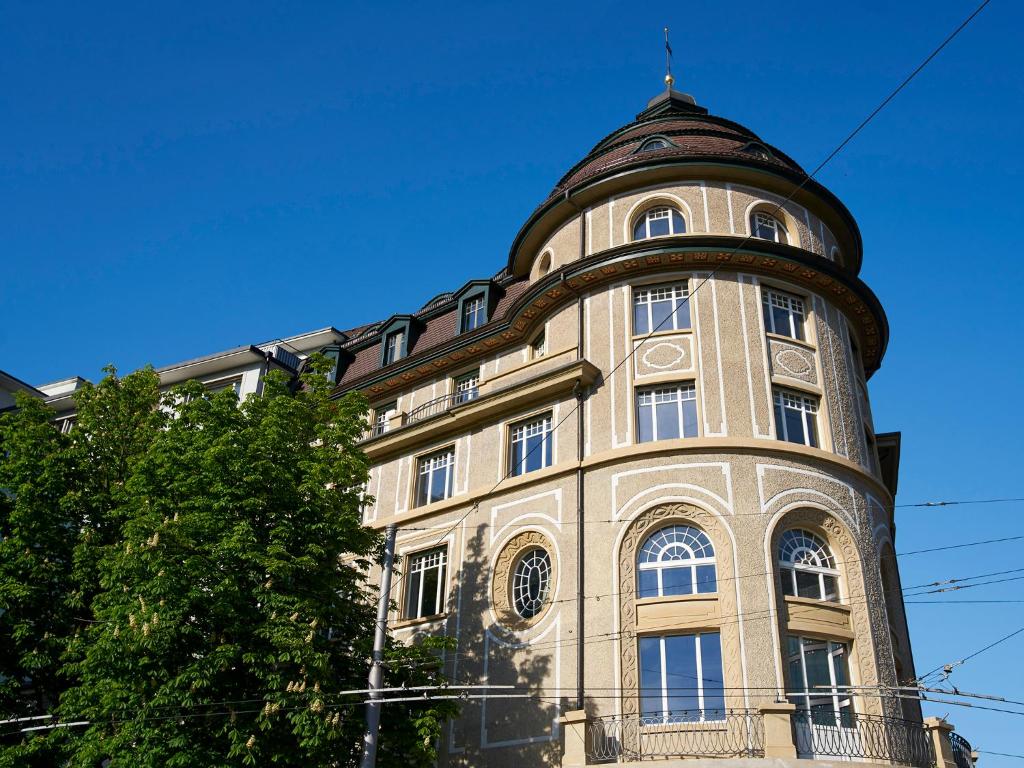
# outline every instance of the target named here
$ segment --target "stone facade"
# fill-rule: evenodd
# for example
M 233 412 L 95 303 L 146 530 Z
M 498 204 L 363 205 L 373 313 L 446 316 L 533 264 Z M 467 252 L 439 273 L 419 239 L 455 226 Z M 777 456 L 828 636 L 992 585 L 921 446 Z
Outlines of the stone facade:
M 579 709 L 591 716 L 640 714 L 638 638 L 670 634 L 719 632 L 726 708 L 745 711 L 771 704 L 793 687 L 787 663 L 787 636 L 812 637 L 845 645 L 851 685 L 890 685 L 913 678 L 914 670 L 893 549 L 894 462 L 879 461 L 878 449 L 899 439 L 874 433 L 865 382 L 884 354 L 886 324 L 878 301 L 856 276 L 861 256 L 856 224 L 837 200 L 815 184 L 796 189 L 792 173 L 737 159 L 730 166 L 687 155 L 658 157 L 616 175 L 582 181 L 535 212 L 513 247 L 504 281 L 517 281 L 516 296 L 482 331 L 451 339 L 338 387 L 365 391 L 381 419 L 363 446 L 373 461 L 365 521 L 378 528 L 396 522 L 398 563 L 405 574 L 416 553 L 443 546 L 447 563 L 440 613 L 411 619 L 408 577 L 397 579 L 390 627 L 403 641 L 434 632 L 456 637 L 458 649 L 445 657 L 450 677 L 466 684 L 510 685 L 536 699 L 469 699 L 442 746 L 442 764 L 557 765 L 568 748 L 560 715 Z M 709 593 L 638 597 L 637 555 L 648 535 L 671 524 L 702 530 L 714 547 L 718 586 Z M 833 601 L 783 595 L 777 549 L 783 531 L 797 528 L 824 540 L 837 562 L 839 598 Z M 697 427 L 691 436 L 640 441 L 638 391 L 692 385 Z M 637 291 L 661 286 L 686 286 L 688 322 L 650 335 L 633 324 Z M 516 613 L 512 578 L 523 552 L 546 551 L 551 571 L 543 608 L 527 618 Z M 513 425 L 543 415 L 550 417 L 550 460 L 532 471 L 510 475 Z M 817 404 L 814 445 L 782 440 L 774 400 L 781 391 Z M 420 458 L 451 448 L 454 454 L 450 496 L 417 506 Z M 766 328 L 764 308 L 770 290 L 802 301 L 801 339 Z M 637 217 L 657 206 L 673 207 L 685 219 L 686 233 L 636 240 L 631 235 Z M 862 715 L 920 718 L 920 710 L 895 698 L 855 697 L 852 708 Z M 693 110 L 670 94 L 629 128 L 695 119 Z M 752 215 L 771 211 L 786 231 L 785 244 L 749 237 Z M 470 400 L 451 399 L 456 377 L 479 370 L 479 388 Z

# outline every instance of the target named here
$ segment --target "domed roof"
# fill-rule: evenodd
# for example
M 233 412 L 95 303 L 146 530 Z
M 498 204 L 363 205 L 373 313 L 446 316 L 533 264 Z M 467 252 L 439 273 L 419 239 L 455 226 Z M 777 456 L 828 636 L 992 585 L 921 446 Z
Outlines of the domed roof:
M 790 156 L 764 141 L 751 130 L 730 120 L 709 114 L 707 109 L 696 104 L 691 96 L 669 89 L 656 96 L 633 120 L 602 139 L 559 180 L 548 196 L 533 210 L 516 235 L 509 251 L 508 272 L 519 277 L 528 273 L 533 258 L 556 227 L 608 194 L 620 194 L 633 188 L 679 178 L 715 178 L 750 183 L 805 206 L 810 206 L 840 241 L 846 267 L 855 274 L 860 270 L 862 243 L 856 221 L 839 199 L 812 177 Z M 679 166 L 693 166 L 692 172 Z
M 635 120 L 604 138 L 578 163 L 559 180 L 548 199 L 555 197 L 598 176 L 638 166 L 697 160 L 739 162 L 757 167 L 804 176 L 805 172 L 797 163 L 779 150 L 766 144 L 750 130 L 734 122 L 708 114 L 706 109 L 695 104 L 691 96 L 672 90 L 655 97 Z

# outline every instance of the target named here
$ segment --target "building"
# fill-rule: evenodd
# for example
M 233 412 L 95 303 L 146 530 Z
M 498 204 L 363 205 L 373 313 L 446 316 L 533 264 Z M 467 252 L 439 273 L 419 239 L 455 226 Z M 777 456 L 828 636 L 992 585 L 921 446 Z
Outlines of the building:
M 193 379 L 202 382 L 211 392 L 232 388 L 241 400 L 250 394 L 262 393 L 264 377 L 271 370 L 279 370 L 293 376 L 297 374 L 303 362 L 311 353 L 337 345 L 349 339 L 351 333 L 328 327 L 258 344 L 246 345 L 158 368 L 161 389 L 166 390 L 177 384 Z M 36 391 L 56 413 L 57 420 L 65 431 L 69 429 L 74 419 L 75 409 L 74 393 L 89 382 L 78 375 L 67 379 L 39 386 Z
M 41 398 L 45 395 L 37 389 L 4 371 L 0 370 L 0 412 L 14 407 L 16 395 L 20 393 L 26 394 L 33 397 Z
M 920 766 L 970 766 L 970 747 L 942 721 L 923 723 L 919 703 L 892 690 L 916 678 L 893 543 L 900 436 L 875 431 L 866 383 L 882 362 L 889 332 L 883 307 L 859 277 L 863 245 L 855 219 L 842 203 L 786 155 L 743 126 L 710 114 L 670 83 L 633 121 L 608 135 L 567 172 L 523 225 L 500 272 L 429 300 L 419 311 L 394 315 L 335 345 L 337 394 L 358 389 L 371 398 L 373 424 L 363 445 L 373 464 L 365 520 L 371 526 L 397 525 L 398 575 L 389 627 L 404 641 L 433 632 L 457 637 L 458 649 L 446 657 L 448 673 L 459 683 L 495 686 L 486 698 L 469 697 L 442 746 L 442 765 L 558 765 L 694 757 L 836 758 Z

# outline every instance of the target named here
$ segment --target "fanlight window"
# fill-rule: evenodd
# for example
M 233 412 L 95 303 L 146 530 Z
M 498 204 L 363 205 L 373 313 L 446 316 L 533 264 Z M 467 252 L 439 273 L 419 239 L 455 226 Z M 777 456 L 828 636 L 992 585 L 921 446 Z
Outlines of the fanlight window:
M 785 244 L 788 243 L 788 236 L 785 227 L 779 219 L 765 212 L 758 211 L 751 214 L 750 225 L 751 235 L 756 238 L 768 240 Z
M 665 206 L 658 206 L 648 210 L 639 216 L 633 227 L 633 241 L 663 236 L 684 234 L 686 230 L 685 220 L 680 212 L 676 208 Z
M 809 531 L 794 529 L 783 533 L 779 545 L 779 560 L 782 588 L 785 595 L 802 597 L 825 601 L 839 602 L 838 587 L 839 573 L 833 556 L 826 543 Z
M 646 152 L 670 148 L 670 143 L 666 140 L 662 138 L 652 138 L 643 144 L 637 151 L 640 152 Z
M 552 570 L 550 557 L 544 549 L 538 548 L 526 553 L 518 562 L 515 568 L 512 580 L 512 594 L 514 610 L 524 619 L 531 619 L 541 612 L 550 591 Z
M 716 592 L 717 585 L 714 549 L 707 535 L 699 529 L 685 525 L 672 525 L 660 529 L 648 537 L 641 548 L 637 559 L 639 598 Z

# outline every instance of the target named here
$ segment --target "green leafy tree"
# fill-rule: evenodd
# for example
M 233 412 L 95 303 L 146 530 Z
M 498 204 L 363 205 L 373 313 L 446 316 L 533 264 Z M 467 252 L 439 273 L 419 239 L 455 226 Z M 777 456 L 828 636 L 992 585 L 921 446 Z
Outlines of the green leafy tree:
M 366 582 L 367 567 L 380 556 L 381 536 L 360 523 L 368 462 L 356 444 L 365 429 L 366 402 L 355 394 L 331 401 L 327 378 L 314 372 L 293 392 L 282 375 L 268 375 L 264 394 L 239 404 L 230 390 L 211 396 L 195 381 L 170 393 L 157 408 L 155 375 L 145 372 L 119 379 L 113 374 L 81 401 L 78 423 L 69 438 L 48 436 L 55 449 L 38 448 L 41 458 L 61 456 L 58 490 L 32 507 L 36 516 L 54 507 L 68 510 L 77 528 L 71 549 L 64 540 L 61 578 L 73 585 L 60 605 L 86 617 L 64 617 L 57 674 L 64 687 L 54 710 L 62 722 L 87 722 L 9 747 L 8 755 L 49 748 L 68 766 L 115 766 L 350 765 L 357 762 L 362 740 L 364 696 L 345 693 L 364 687 L 375 618 L 374 591 Z M 453 707 L 445 702 L 386 705 L 379 764 L 426 765 L 434 760 L 434 746 Z M 388 650 L 387 684 L 428 685 L 444 683 L 434 653 L 442 641 L 429 641 L 411 649 L 394 643 Z M 13 505 L 30 504 L 31 479 L 12 491 Z M 45 419 L 38 412 L 34 423 L 42 431 Z

